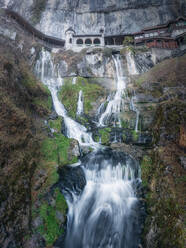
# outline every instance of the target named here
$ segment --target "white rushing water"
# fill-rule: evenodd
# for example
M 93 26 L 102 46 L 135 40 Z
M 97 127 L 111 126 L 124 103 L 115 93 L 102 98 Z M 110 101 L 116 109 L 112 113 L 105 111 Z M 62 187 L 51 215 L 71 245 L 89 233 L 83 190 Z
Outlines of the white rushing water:
M 72 80 L 72 84 L 75 85 L 77 80 L 77 77 L 74 77 Z
M 133 101 L 134 97 L 132 97 L 130 103 L 130 110 L 134 111 L 135 113 L 136 111 L 136 120 L 135 127 L 135 131 L 138 132 L 139 118 L 140 112 L 134 104 L 134 99 Z
M 92 152 L 82 159 L 81 163 L 76 165 L 81 167 L 85 174 L 86 184 L 80 195 L 76 193 L 76 187 L 73 187 L 69 195 L 67 193 L 66 197 L 69 209 L 68 214 L 67 233 L 65 243 L 65 248 L 137 248 L 139 241 L 138 201 L 137 199 L 135 187 L 138 184 L 140 176 L 138 164 L 131 158 L 123 153 L 105 149 L 97 149 Z M 86 145 L 98 148 L 101 146 L 93 141 L 91 133 L 88 133 L 86 128 L 69 117 L 67 112 L 63 105 L 58 98 L 58 91 L 62 84 L 62 79 L 56 69 L 52 61 L 51 54 L 46 51 L 42 51 L 42 54 L 36 65 L 36 70 L 42 81 L 49 89 L 52 96 L 54 107 L 58 115 L 63 117 L 67 132 L 67 136 L 78 140 L 81 146 Z M 105 125 L 108 118 L 112 113 L 119 114 L 121 110 L 122 100 L 123 94 L 126 86 L 122 71 L 119 55 L 113 58 L 115 63 L 117 79 L 117 90 L 114 96 L 108 99 L 108 104 L 104 113 L 101 114 L 104 106 L 100 107 L 100 125 Z M 79 95 L 79 101 L 78 112 L 82 112 L 83 106 L 82 93 L 80 90 Z M 66 192 L 69 192 L 68 187 Z
M 111 96 L 111 100 L 108 103 L 105 111 L 100 115 L 98 126 L 104 126 L 107 124 L 108 124 L 109 119 L 114 115 L 114 121 L 116 124 L 117 120 L 120 124 L 119 114 L 121 111 L 123 100 L 124 90 L 125 92 L 126 86 L 126 77 L 123 76 L 123 73 L 124 74 L 122 69 L 120 55 L 114 55 L 113 58 L 116 70 L 116 79 L 117 89 L 115 94 L 113 95 L 115 96 Z
M 79 116 L 83 114 L 83 93 L 81 89 L 79 92 L 78 102 L 77 106 L 77 110 L 76 114 Z
M 86 185 L 80 197 L 73 193 L 73 200 L 68 200 L 69 208 L 67 234 L 65 247 L 68 248 L 131 248 L 137 247 L 138 239 L 136 232 L 138 228 L 138 215 L 136 209 L 137 198 L 134 191 L 133 186 L 139 176 L 137 167 L 135 167 L 132 161 L 128 157 L 125 161 L 121 161 L 121 157 L 109 151 L 105 152 L 98 152 L 90 154 L 87 159 L 83 168 L 85 173 L 86 181 Z
M 126 54 L 127 63 L 128 71 L 130 75 L 136 75 L 140 73 L 138 71 L 135 63 L 134 56 L 131 51 L 128 51 Z
M 63 117 L 66 128 L 66 132 L 68 137 L 71 138 L 78 140 L 79 144 L 83 146 L 99 147 L 98 146 L 98 144 L 94 142 L 92 138 L 92 134 L 87 132 L 87 129 L 82 125 L 78 123 L 68 116 L 68 114 L 62 103 L 59 101 L 58 96 L 58 91 L 60 87 L 62 84 L 62 78 L 60 78 L 60 74 L 55 72 L 55 68 L 51 58 L 51 54 L 47 51 L 42 50 L 41 59 L 37 61 L 36 66 L 36 71 L 42 82 L 47 86 L 51 93 L 55 110 L 58 115 Z

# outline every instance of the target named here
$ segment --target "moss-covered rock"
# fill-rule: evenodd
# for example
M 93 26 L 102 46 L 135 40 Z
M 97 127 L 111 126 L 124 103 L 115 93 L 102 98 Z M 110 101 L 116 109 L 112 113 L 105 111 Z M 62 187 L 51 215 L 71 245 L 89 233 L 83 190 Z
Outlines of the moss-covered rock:
M 99 135 L 96 137 L 96 141 L 99 142 L 99 138 L 101 140 L 101 144 L 105 145 L 109 145 L 110 141 L 110 138 L 111 128 L 103 128 L 98 130 Z
M 47 246 L 48 245 L 52 245 L 56 240 L 64 231 L 63 226 L 66 219 L 67 205 L 63 195 L 61 193 L 57 187 L 56 189 L 53 198 L 54 204 L 49 203 L 45 201 L 43 202 L 38 211 L 39 215 L 42 224 L 38 226 L 37 230 L 38 230 L 41 235 L 45 238 Z
M 31 230 L 30 224 L 31 214 L 31 191 L 33 174 L 40 159 L 40 151 L 41 147 L 40 136 L 44 135 L 43 126 L 43 118 L 47 118 L 50 113 L 50 107 L 48 103 L 50 96 L 48 92 L 34 76 L 26 60 L 18 50 L 15 51 L 5 43 L 2 45 L 0 40 L 0 58 L 1 62 L 0 67 L 0 151 L 0 161 L 1 167 L 0 176 L 1 186 L 0 190 L 1 200 L 0 212 L 2 213 L 0 217 L 0 230 L 1 228 L 0 243 L 1 248 L 6 243 L 15 247 L 23 247 L 25 240 L 29 237 Z M 37 103 L 39 98 L 42 102 L 42 104 Z
M 104 89 L 99 85 L 93 83 L 89 83 L 87 79 L 86 78 L 78 77 L 76 83 L 77 84 L 72 84 L 72 80 L 67 78 L 64 82 L 64 84 L 61 88 L 59 95 L 60 100 L 62 101 L 65 107 L 68 111 L 68 113 L 71 117 L 75 118 L 76 117 L 77 105 L 79 92 L 81 89 L 83 93 L 84 109 L 85 114 L 90 114 L 90 112 L 93 108 L 93 105 L 99 98 L 100 97 L 104 95 Z

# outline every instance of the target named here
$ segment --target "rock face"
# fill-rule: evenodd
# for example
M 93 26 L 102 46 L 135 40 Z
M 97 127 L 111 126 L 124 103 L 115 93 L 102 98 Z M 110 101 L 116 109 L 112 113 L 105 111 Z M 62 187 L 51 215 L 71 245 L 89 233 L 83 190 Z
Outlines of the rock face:
M 36 98 L 38 97 L 46 103 L 48 98 L 48 93 L 43 89 L 40 86 L 28 68 L 25 61 L 17 50 L 17 52 L 8 46 L 4 40 L 0 39 L 0 57 L 1 61 L 0 70 L 0 90 L 1 94 L 0 101 L 0 154 L 0 183 L 1 181 L 0 190 L 0 247 L 23 247 L 24 237 L 29 234 L 31 214 L 31 208 L 30 204 L 31 198 L 31 181 L 39 156 L 39 140 L 36 135 L 37 131 L 40 133 L 41 122 L 40 117 L 49 115 L 49 110 L 45 107 L 39 106 L 36 102 Z M 35 124 L 37 118 L 37 128 Z
M 139 31 L 145 27 L 164 23 L 173 18 L 186 12 L 186 4 L 184 0 L 180 0 L 176 1 L 172 0 L 164 0 L 163 2 L 160 0 L 140 0 L 142 1 L 135 0 L 131 1 L 127 0 L 87 0 L 89 1 L 81 0 L 67 0 L 63 1 L 53 0 L 41 0 L 37 1 L 33 0 L 0 0 L 0 7 L 8 7 L 18 12 L 25 17 L 37 27 L 45 33 L 61 38 L 65 36 L 65 31 L 71 26 L 75 29 L 76 33 L 82 34 L 83 33 L 100 33 L 100 28 L 104 27 L 106 35 L 125 33 L 131 33 Z

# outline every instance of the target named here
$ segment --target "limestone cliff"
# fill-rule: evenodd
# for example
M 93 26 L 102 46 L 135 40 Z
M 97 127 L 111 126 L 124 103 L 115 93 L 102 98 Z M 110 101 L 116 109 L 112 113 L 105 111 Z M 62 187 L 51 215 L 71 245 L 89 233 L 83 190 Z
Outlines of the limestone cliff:
M 54 0 L 18 0 L 14 1 L 10 0 L 0 0 L 0 7 L 6 7 L 18 12 L 42 31 L 47 34 L 61 38 L 64 38 L 65 31 L 71 26 L 75 29 L 76 33 L 82 34 L 93 33 L 100 33 L 100 28 L 104 27 L 106 35 L 137 32 L 146 27 L 164 23 L 180 15 L 184 15 L 186 12 L 186 4 L 184 0 L 163 0 L 165 1 L 157 0 L 135 0 L 131 1 L 127 0 L 91 0 L 87 1 L 83 0 L 68 0 L 64 1 Z

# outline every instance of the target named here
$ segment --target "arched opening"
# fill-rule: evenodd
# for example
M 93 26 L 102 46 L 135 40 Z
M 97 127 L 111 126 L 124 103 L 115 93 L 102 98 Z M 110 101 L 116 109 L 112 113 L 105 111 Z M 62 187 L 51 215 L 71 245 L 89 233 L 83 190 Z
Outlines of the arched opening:
M 123 43 L 123 37 L 117 37 L 115 40 L 115 45 L 122 45 Z
M 70 44 L 72 44 L 72 38 L 70 38 L 69 41 Z
M 86 39 L 85 42 L 86 45 L 88 46 L 92 44 L 92 40 L 90 39 Z
M 105 40 L 105 45 L 114 45 L 114 39 L 111 37 L 106 37 Z
M 77 40 L 76 44 L 79 45 L 83 45 L 83 40 L 81 39 L 77 39 Z
M 95 40 L 94 38 L 94 44 L 96 45 L 100 45 L 101 44 L 100 39 L 96 38 Z

